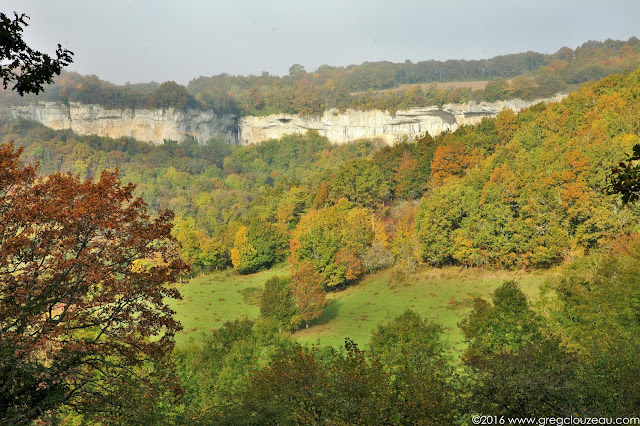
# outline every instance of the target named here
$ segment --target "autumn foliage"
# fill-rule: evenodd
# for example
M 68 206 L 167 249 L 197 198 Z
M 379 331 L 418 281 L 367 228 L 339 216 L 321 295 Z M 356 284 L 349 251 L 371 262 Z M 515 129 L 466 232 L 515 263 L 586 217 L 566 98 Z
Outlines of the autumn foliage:
M 477 155 L 469 155 L 464 145 L 458 142 L 448 144 L 439 146 L 435 151 L 434 157 L 431 164 L 432 177 L 435 184 L 442 184 L 448 178 L 452 176 L 456 176 L 460 177 L 465 175 L 466 171 L 477 162 Z
M 638 81 L 640 70 L 626 75 L 614 75 L 593 84 L 585 85 L 561 102 L 534 106 L 515 115 L 504 111 L 494 120 L 485 120 L 473 128 L 460 130 L 438 138 L 448 143 L 437 148 L 431 165 L 432 177 L 430 191 L 422 197 L 416 221 L 416 233 L 422 249 L 422 261 L 433 265 L 460 264 L 468 266 L 521 267 L 546 267 L 612 244 L 619 234 L 630 231 L 638 223 L 637 209 L 622 205 L 632 199 L 635 182 L 633 171 L 635 159 L 627 154 L 638 141 Z M 480 154 L 475 161 L 471 159 L 475 150 Z
M 309 261 L 300 264 L 297 270 L 292 273 L 290 285 L 292 294 L 296 301 L 300 312 L 300 316 L 305 322 L 307 329 L 310 321 L 320 316 L 326 304 L 326 292 L 324 288 L 324 280 Z
M 161 367 L 173 347 L 173 336 L 181 328 L 165 303 L 166 298 L 180 298 L 177 288 L 168 287 L 186 267 L 178 257 L 170 234 L 173 215 L 163 211 L 155 218 L 150 217 L 142 200 L 132 198 L 133 185 L 122 185 L 116 172 L 103 172 L 99 180 L 83 182 L 70 174 L 55 174 L 45 178 L 36 177 L 35 168 L 23 166 L 18 159 L 22 150 L 15 151 L 11 144 L 0 147 L 0 314 L 0 376 L 4 378 L 0 391 L 0 422 L 16 423 L 27 422 L 64 403 L 82 411 L 109 412 L 110 402 L 128 403 L 116 396 L 125 389 L 152 387 L 146 373 L 155 369 L 155 378 L 178 391 L 169 374 L 165 376 Z

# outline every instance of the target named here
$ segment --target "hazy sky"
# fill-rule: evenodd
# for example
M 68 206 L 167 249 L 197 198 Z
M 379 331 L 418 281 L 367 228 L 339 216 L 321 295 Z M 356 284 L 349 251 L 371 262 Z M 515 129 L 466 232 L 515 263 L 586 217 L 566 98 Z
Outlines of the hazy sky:
M 287 74 L 290 64 L 301 63 L 309 72 L 322 64 L 345 65 L 382 60 L 397 62 L 433 59 L 476 59 L 531 50 L 549 54 L 564 46 L 575 48 L 587 40 L 626 39 L 632 36 L 640 37 L 640 0 L 383 0 L 234 0 L 230 1 L 206 0 L 0 0 L 1 12 L 23 12 L 31 17 L 30 25 L 25 32 L 27 41 L 36 49 L 52 53 L 58 42 L 75 53 L 74 64 L 67 69 L 85 74 L 93 74 L 115 83 L 175 80 L 183 84 L 201 75 L 209 76 L 225 72 L 232 74 L 260 74 L 263 70 L 277 75 Z

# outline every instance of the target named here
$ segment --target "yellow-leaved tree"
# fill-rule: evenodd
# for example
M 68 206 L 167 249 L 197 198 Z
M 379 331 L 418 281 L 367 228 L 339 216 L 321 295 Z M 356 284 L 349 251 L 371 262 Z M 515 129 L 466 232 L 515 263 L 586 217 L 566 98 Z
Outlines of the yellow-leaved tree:
M 251 261 L 257 250 L 249 243 L 248 234 L 248 228 L 243 225 L 237 230 L 234 240 L 234 245 L 231 251 L 231 258 L 234 268 L 241 273 L 247 272 L 250 268 Z

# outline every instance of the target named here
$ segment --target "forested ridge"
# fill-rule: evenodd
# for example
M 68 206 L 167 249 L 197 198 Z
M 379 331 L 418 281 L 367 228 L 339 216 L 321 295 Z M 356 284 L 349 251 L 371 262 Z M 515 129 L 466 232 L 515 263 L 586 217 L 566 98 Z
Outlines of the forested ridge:
M 96 75 L 83 76 L 76 73 L 64 72 L 37 100 L 98 104 L 108 108 L 192 108 L 211 109 L 220 114 L 255 115 L 267 115 L 277 113 L 295 113 L 303 115 L 320 115 L 328 108 L 369 110 L 374 109 L 393 111 L 407 108 L 485 100 L 490 101 L 512 98 L 532 99 L 548 97 L 559 92 L 573 90 L 578 84 L 602 78 L 612 73 L 634 70 L 640 63 L 640 43 L 633 37 L 628 40 L 589 41 L 574 49 L 563 47 L 553 54 L 530 52 L 506 55 L 480 60 L 421 61 L 416 63 L 369 62 L 343 67 L 323 65 L 308 73 L 300 64 L 291 65 L 288 75 L 280 77 L 264 72 L 260 75 L 236 76 L 225 74 L 209 77 L 202 76 L 194 79 L 185 87 L 174 82 L 129 84 L 118 86 L 99 79 Z M 441 88 L 439 82 L 488 81 L 484 89 L 457 87 Z M 6 104 L 22 104 L 35 100 L 31 95 L 24 98 L 6 90 L 1 101 Z
M 87 179 L 98 175 L 101 170 L 118 167 L 124 180 L 137 184 L 137 190 L 153 210 L 170 207 L 177 215 L 175 232 L 192 264 L 199 270 L 233 267 L 249 273 L 290 258 L 294 262 L 311 261 L 329 285 L 341 285 L 365 272 L 397 261 L 407 263 L 410 269 L 418 264 L 505 267 L 548 267 L 576 255 L 609 245 L 619 233 L 634 230 L 638 219 L 635 208 L 624 207 L 617 196 L 607 194 L 609 172 L 638 142 L 637 71 L 624 75 L 618 74 L 584 86 L 561 103 L 540 104 L 515 115 L 506 109 L 497 118 L 433 138 L 428 135 L 387 148 L 374 140 L 332 147 L 326 139 L 314 133 L 243 147 L 230 146 L 214 139 L 202 147 L 194 141 L 181 144 L 169 141 L 158 147 L 129 140 L 75 135 L 67 131 L 54 131 L 27 121 L 7 122 L 2 129 L 3 139 L 25 147 L 24 159 L 40 163 L 40 172 L 69 171 Z M 320 229 L 334 229 L 329 236 Z
M 262 209 L 263 226 L 248 223 L 238 228 L 233 250 L 247 256 L 232 261 L 239 271 L 263 253 L 265 222 L 288 231 L 292 277 L 271 278 L 253 299 L 260 307 L 260 319 L 231 321 L 204 337 L 203 347 L 180 348 L 176 356 L 186 393 L 183 415 L 192 415 L 196 422 L 221 422 L 231 424 L 315 424 L 325 422 L 352 424 L 469 424 L 473 415 L 488 415 L 505 420 L 515 417 L 579 417 L 602 418 L 635 416 L 640 403 L 636 376 L 639 370 L 636 305 L 640 245 L 637 232 L 637 207 L 622 205 L 619 194 L 610 194 L 609 179 L 612 168 L 630 153 L 640 134 L 640 70 L 585 85 L 560 103 L 536 106 L 517 115 L 505 110 L 497 118 L 432 139 L 428 135 L 410 143 L 376 149 L 361 158 L 348 159 L 313 186 L 306 205 L 287 197 L 260 203 L 279 207 Z M 442 339 L 445 329 L 411 310 L 377 327 L 365 349 L 346 339 L 343 347 L 303 347 L 274 331 L 295 328 L 303 305 L 297 295 L 301 275 L 311 284 L 321 277 L 325 290 L 347 285 L 366 272 L 395 265 L 395 271 L 408 274 L 418 266 L 455 264 L 493 268 L 542 268 L 561 263 L 557 275 L 549 281 L 535 307 L 513 281 L 506 281 L 487 298 L 477 297 L 460 324 L 465 346 L 459 358 Z M 243 366 L 238 359 L 253 359 L 252 367 Z
M 4 218 L 1 271 L 4 296 L 2 327 L 18 335 L 0 334 L 0 368 L 8 379 L 1 395 L 2 421 L 27 423 L 33 419 L 66 424 L 95 421 L 120 424 L 468 424 L 473 414 L 519 417 L 633 416 L 640 406 L 638 320 L 638 206 L 625 204 L 611 185 L 611 172 L 640 142 L 640 68 L 584 84 L 561 102 L 536 105 L 517 114 L 505 109 L 497 117 L 435 137 L 426 135 L 388 147 L 373 139 L 336 147 L 314 132 L 239 148 L 214 139 L 203 145 L 190 141 L 152 146 L 132 140 L 78 135 L 22 120 L 1 123 L 0 215 Z M 300 346 L 289 332 L 313 326 L 328 304 L 327 294 L 357 285 L 364 276 L 386 268 L 410 279 L 417 269 L 450 265 L 472 268 L 533 270 L 559 266 L 534 306 L 514 281 L 506 281 L 487 297 L 476 297 L 459 324 L 464 340 L 458 357 L 443 337 L 447 330 L 433 320 L 411 310 L 378 326 L 365 348 L 346 338 L 344 347 Z M 179 279 L 223 269 L 243 275 L 283 265 L 290 271 L 241 294 L 246 303 L 259 306 L 259 319 L 238 319 L 211 330 L 199 341 L 173 349 L 173 335 L 181 330 L 163 298 L 179 298 Z M 87 276 L 97 279 L 93 287 L 84 285 Z

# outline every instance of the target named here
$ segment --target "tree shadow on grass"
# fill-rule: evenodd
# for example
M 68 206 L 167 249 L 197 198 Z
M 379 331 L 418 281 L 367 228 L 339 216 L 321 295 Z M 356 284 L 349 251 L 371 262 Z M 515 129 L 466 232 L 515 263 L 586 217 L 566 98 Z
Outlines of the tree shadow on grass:
M 311 322 L 311 325 L 317 326 L 318 325 L 323 325 L 328 323 L 337 317 L 341 303 L 340 301 L 336 300 L 332 300 L 324 309 L 322 314 L 317 318 Z

